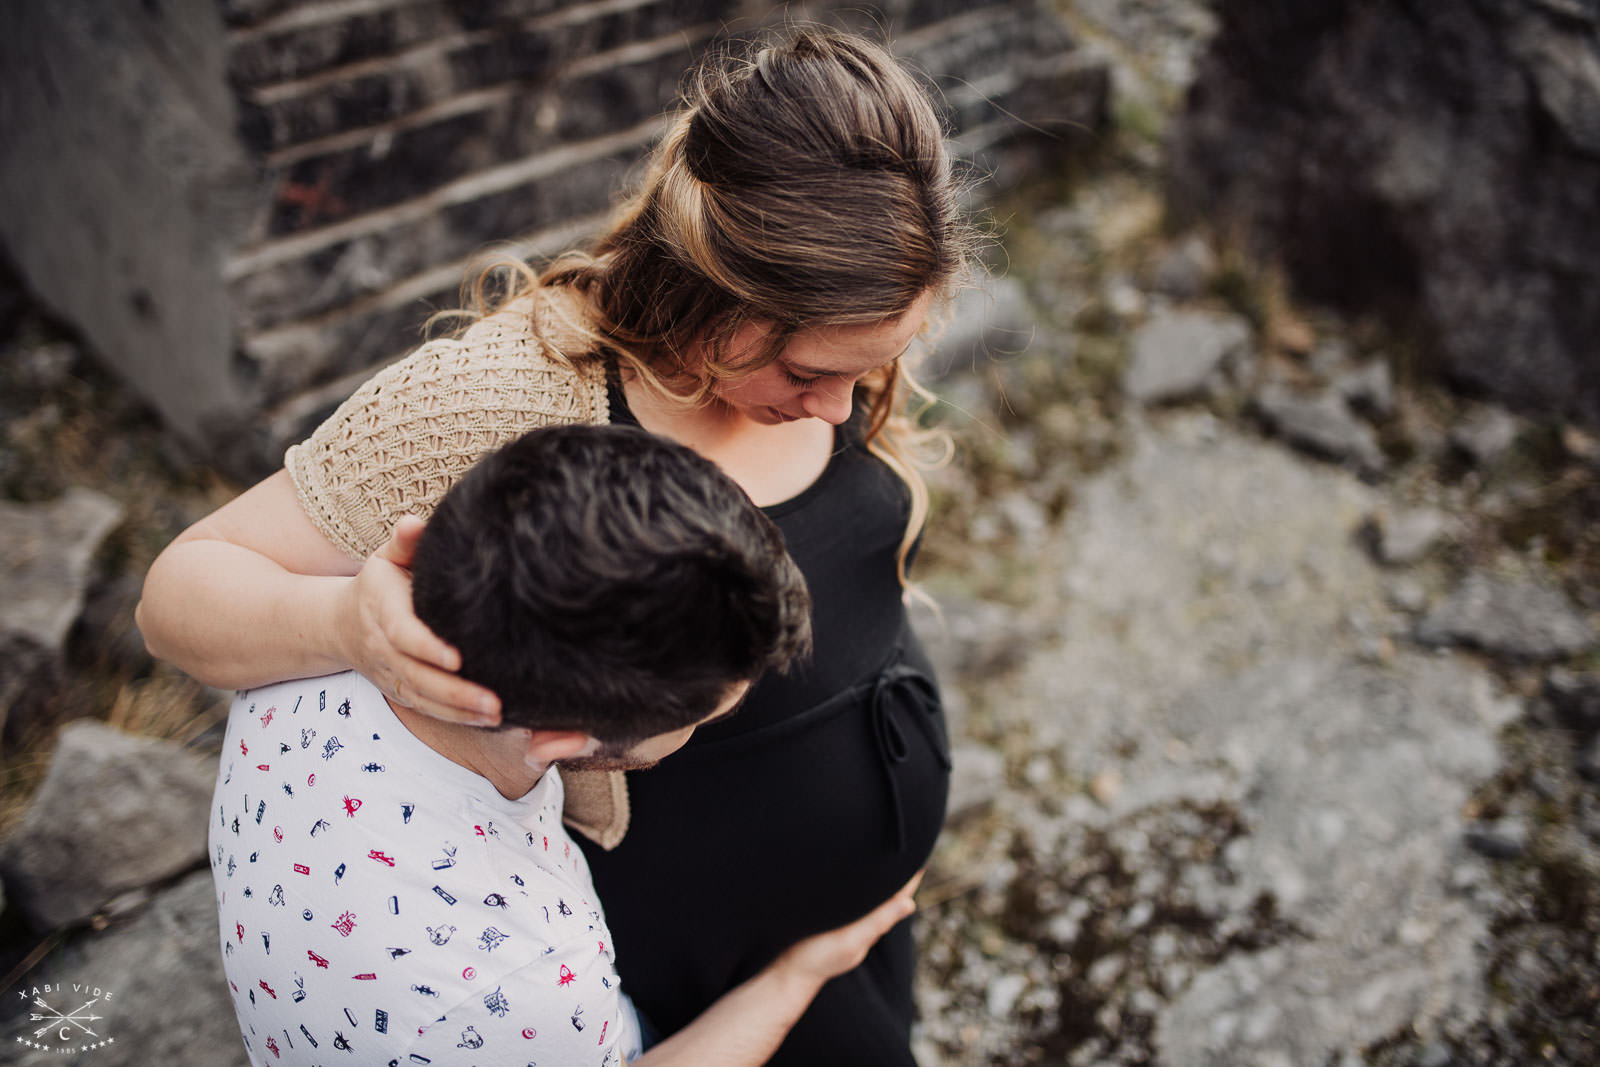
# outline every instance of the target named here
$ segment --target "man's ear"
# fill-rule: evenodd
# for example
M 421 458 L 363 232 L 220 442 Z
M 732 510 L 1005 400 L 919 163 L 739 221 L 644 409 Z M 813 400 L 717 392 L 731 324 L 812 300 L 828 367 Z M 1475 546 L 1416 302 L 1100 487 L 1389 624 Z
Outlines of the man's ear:
M 543 730 L 535 729 L 529 731 L 525 752 L 525 761 L 531 766 L 543 767 L 560 760 L 590 755 L 599 749 L 600 745 L 597 739 L 581 731 L 569 730 Z

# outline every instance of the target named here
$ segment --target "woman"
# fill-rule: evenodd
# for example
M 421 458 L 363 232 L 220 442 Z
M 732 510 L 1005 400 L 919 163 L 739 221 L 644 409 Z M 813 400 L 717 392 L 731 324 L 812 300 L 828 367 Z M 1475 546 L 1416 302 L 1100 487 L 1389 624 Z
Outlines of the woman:
M 903 575 L 925 511 L 925 491 L 904 456 L 909 433 L 899 358 L 962 270 L 968 248 L 941 128 L 924 90 L 886 51 L 857 37 L 801 27 L 744 60 L 714 59 L 699 71 L 637 194 L 589 252 L 569 254 L 488 307 L 479 281 L 479 318 L 458 340 L 432 341 L 361 388 L 274 475 L 183 534 L 152 566 L 138 620 L 151 650 L 205 681 L 233 688 L 353 666 L 398 700 L 441 718 L 490 724 L 498 717 L 492 696 L 453 676 L 459 657 L 413 618 L 404 573 L 414 533 L 390 536 L 402 513 L 424 514 L 476 456 L 535 425 L 576 421 L 633 423 L 689 445 L 719 464 L 776 520 L 813 593 L 815 655 L 806 667 L 762 681 L 736 717 L 701 731 L 681 753 L 652 771 L 569 785 L 569 818 L 594 840 L 585 849 L 618 944 L 623 983 L 655 1027 L 671 1033 L 800 938 L 844 924 L 890 896 L 926 861 L 942 822 L 948 775 L 947 744 L 935 686 L 902 607 Z M 772 1062 L 910 1065 L 912 945 L 904 922 L 875 946 L 864 963 L 827 985 Z

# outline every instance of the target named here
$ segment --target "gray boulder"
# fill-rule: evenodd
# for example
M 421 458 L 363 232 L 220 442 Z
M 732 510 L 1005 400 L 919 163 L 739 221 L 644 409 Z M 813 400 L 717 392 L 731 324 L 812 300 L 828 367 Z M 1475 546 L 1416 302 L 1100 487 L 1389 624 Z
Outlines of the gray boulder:
M 1449 531 L 1451 519 L 1445 514 L 1432 508 L 1391 508 L 1370 516 L 1366 525 L 1374 556 L 1379 562 L 1389 566 L 1402 566 L 1420 561 Z
M 973 373 L 990 362 L 1020 355 L 1034 340 L 1037 326 L 1022 284 L 1003 275 L 983 278 L 980 284 L 963 289 L 953 301 L 948 320 L 931 353 L 918 369 L 922 379 L 929 383 L 938 382 L 960 372 Z
M 1158 313 L 1136 331 L 1131 341 L 1130 357 L 1122 379 L 1123 393 L 1140 404 L 1151 405 L 1188 399 L 1204 391 L 1221 371 L 1230 369 L 1247 355 L 1251 334 L 1248 322 L 1240 316 L 1197 310 Z
M 1340 394 L 1353 410 L 1376 419 L 1386 419 L 1395 412 L 1395 402 L 1393 374 L 1388 362 L 1381 357 L 1339 375 L 1334 384 Z
M 72 489 L 55 501 L 43 504 L 19 504 L 0 501 L 0 542 L 6 549 L 0 556 L 0 726 L 14 708 L 22 709 L 59 676 L 66 638 L 83 607 L 93 556 L 107 535 L 122 520 L 122 508 L 108 497 L 86 489 Z
M 1451 446 L 1464 455 L 1476 465 L 1485 466 L 1497 461 L 1514 443 L 1520 428 L 1516 418 L 1501 408 L 1487 407 L 1473 413 L 1450 431 L 1449 438 Z
M 23 981 L 29 987 L 65 983 L 68 997 L 74 982 L 102 990 L 95 1029 L 100 1039 L 110 1042 L 66 1062 L 94 1065 L 161 1065 L 165 1067 L 249 1067 L 222 967 L 214 889 L 209 871 L 198 871 L 157 896 L 135 916 L 100 933 L 84 932 L 32 970 Z M 9 1041 L 0 1044 L 0 1063 L 39 1063 L 43 1054 Z
M 1600 158 L 1600 12 L 1590 0 L 1436 0 L 1422 5 L 1333 0 L 1297 4 L 1222 0 L 1214 7 L 1220 27 L 1173 130 L 1168 165 L 1171 219 L 1179 227 L 1199 218 L 1284 264 L 1297 295 L 1376 315 L 1434 339 L 1433 363 L 1454 381 L 1513 407 L 1600 419 L 1600 362 L 1592 357 L 1600 318 Z
M 1595 631 L 1562 593 L 1548 586 L 1529 580 L 1472 573 L 1418 623 L 1415 636 L 1422 644 L 1438 646 L 1463 645 L 1522 660 L 1551 660 L 1581 652 L 1596 645 Z
M 18 827 L 0 847 L 0 868 L 12 903 L 40 930 L 52 930 L 88 918 L 121 893 L 164 881 L 204 861 L 208 812 L 215 774 L 212 764 L 169 742 L 127 735 L 96 721 L 84 720 L 63 728 L 50 769 Z
M 1269 384 L 1261 389 L 1253 399 L 1254 406 L 1265 422 L 1288 442 L 1307 452 L 1348 465 L 1363 473 L 1376 474 L 1384 468 L 1384 458 L 1373 429 L 1354 415 L 1337 391 L 1327 390 L 1308 395 L 1301 395 L 1280 384 Z
M 1151 279 L 1151 286 L 1156 291 L 1180 301 L 1192 299 L 1200 295 L 1217 267 L 1217 259 L 1205 237 L 1197 233 L 1190 235 L 1163 256 L 1156 266 Z

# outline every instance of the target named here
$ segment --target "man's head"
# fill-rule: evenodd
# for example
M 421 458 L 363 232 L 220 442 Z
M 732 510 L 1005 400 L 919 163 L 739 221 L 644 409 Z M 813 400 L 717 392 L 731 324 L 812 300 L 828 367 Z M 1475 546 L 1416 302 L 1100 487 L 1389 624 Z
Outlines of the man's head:
M 685 447 L 633 428 L 568 426 L 536 430 L 482 459 L 442 500 L 422 535 L 413 564 L 413 602 L 419 618 L 462 653 L 461 675 L 494 691 L 501 699 L 504 726 L 587 734 L 599 743 L 597 763 L 640 744 L 645 759 L 674 738 L 734 703 L 747 683 L 768 668 L 782 669 L 809 648 L 809 596 L 776 528 L 716 466 Z

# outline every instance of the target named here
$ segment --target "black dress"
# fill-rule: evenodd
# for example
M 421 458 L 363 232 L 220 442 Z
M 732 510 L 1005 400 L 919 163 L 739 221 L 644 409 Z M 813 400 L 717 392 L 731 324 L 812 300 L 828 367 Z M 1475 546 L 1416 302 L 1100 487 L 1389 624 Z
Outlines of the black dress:
M 906 486 L 862 444 L 860 417 L 835 432 L 836 450 L 819 479 L 792 500 L 763 509 L 781 529 L 813 597 L 814 653 L 806 664 L 760 681 L 734 716 L 698 730 L 686 747 L 649 771 L 628 773 L 632 823 L 622 843 L 609 853 L 580 837 L 616 944 L 623 987 L 660 1032 L 672 1034 L 798 939 L 854 920 L 888 898 L 927 860 L 942 825 L 948 791 L 948 742 L 937 687 L 921 647 L 907 625 L 895 563 L 909 508 Z M 775 1064 L 881 1067 L 915 1064 L 909 1048 L 914 954 L 909 919 L 885 936 L 859 968 L 828 983 L 771 1062 Z M 636 424 L 619 387 L 612 386 L 612 422 Z

